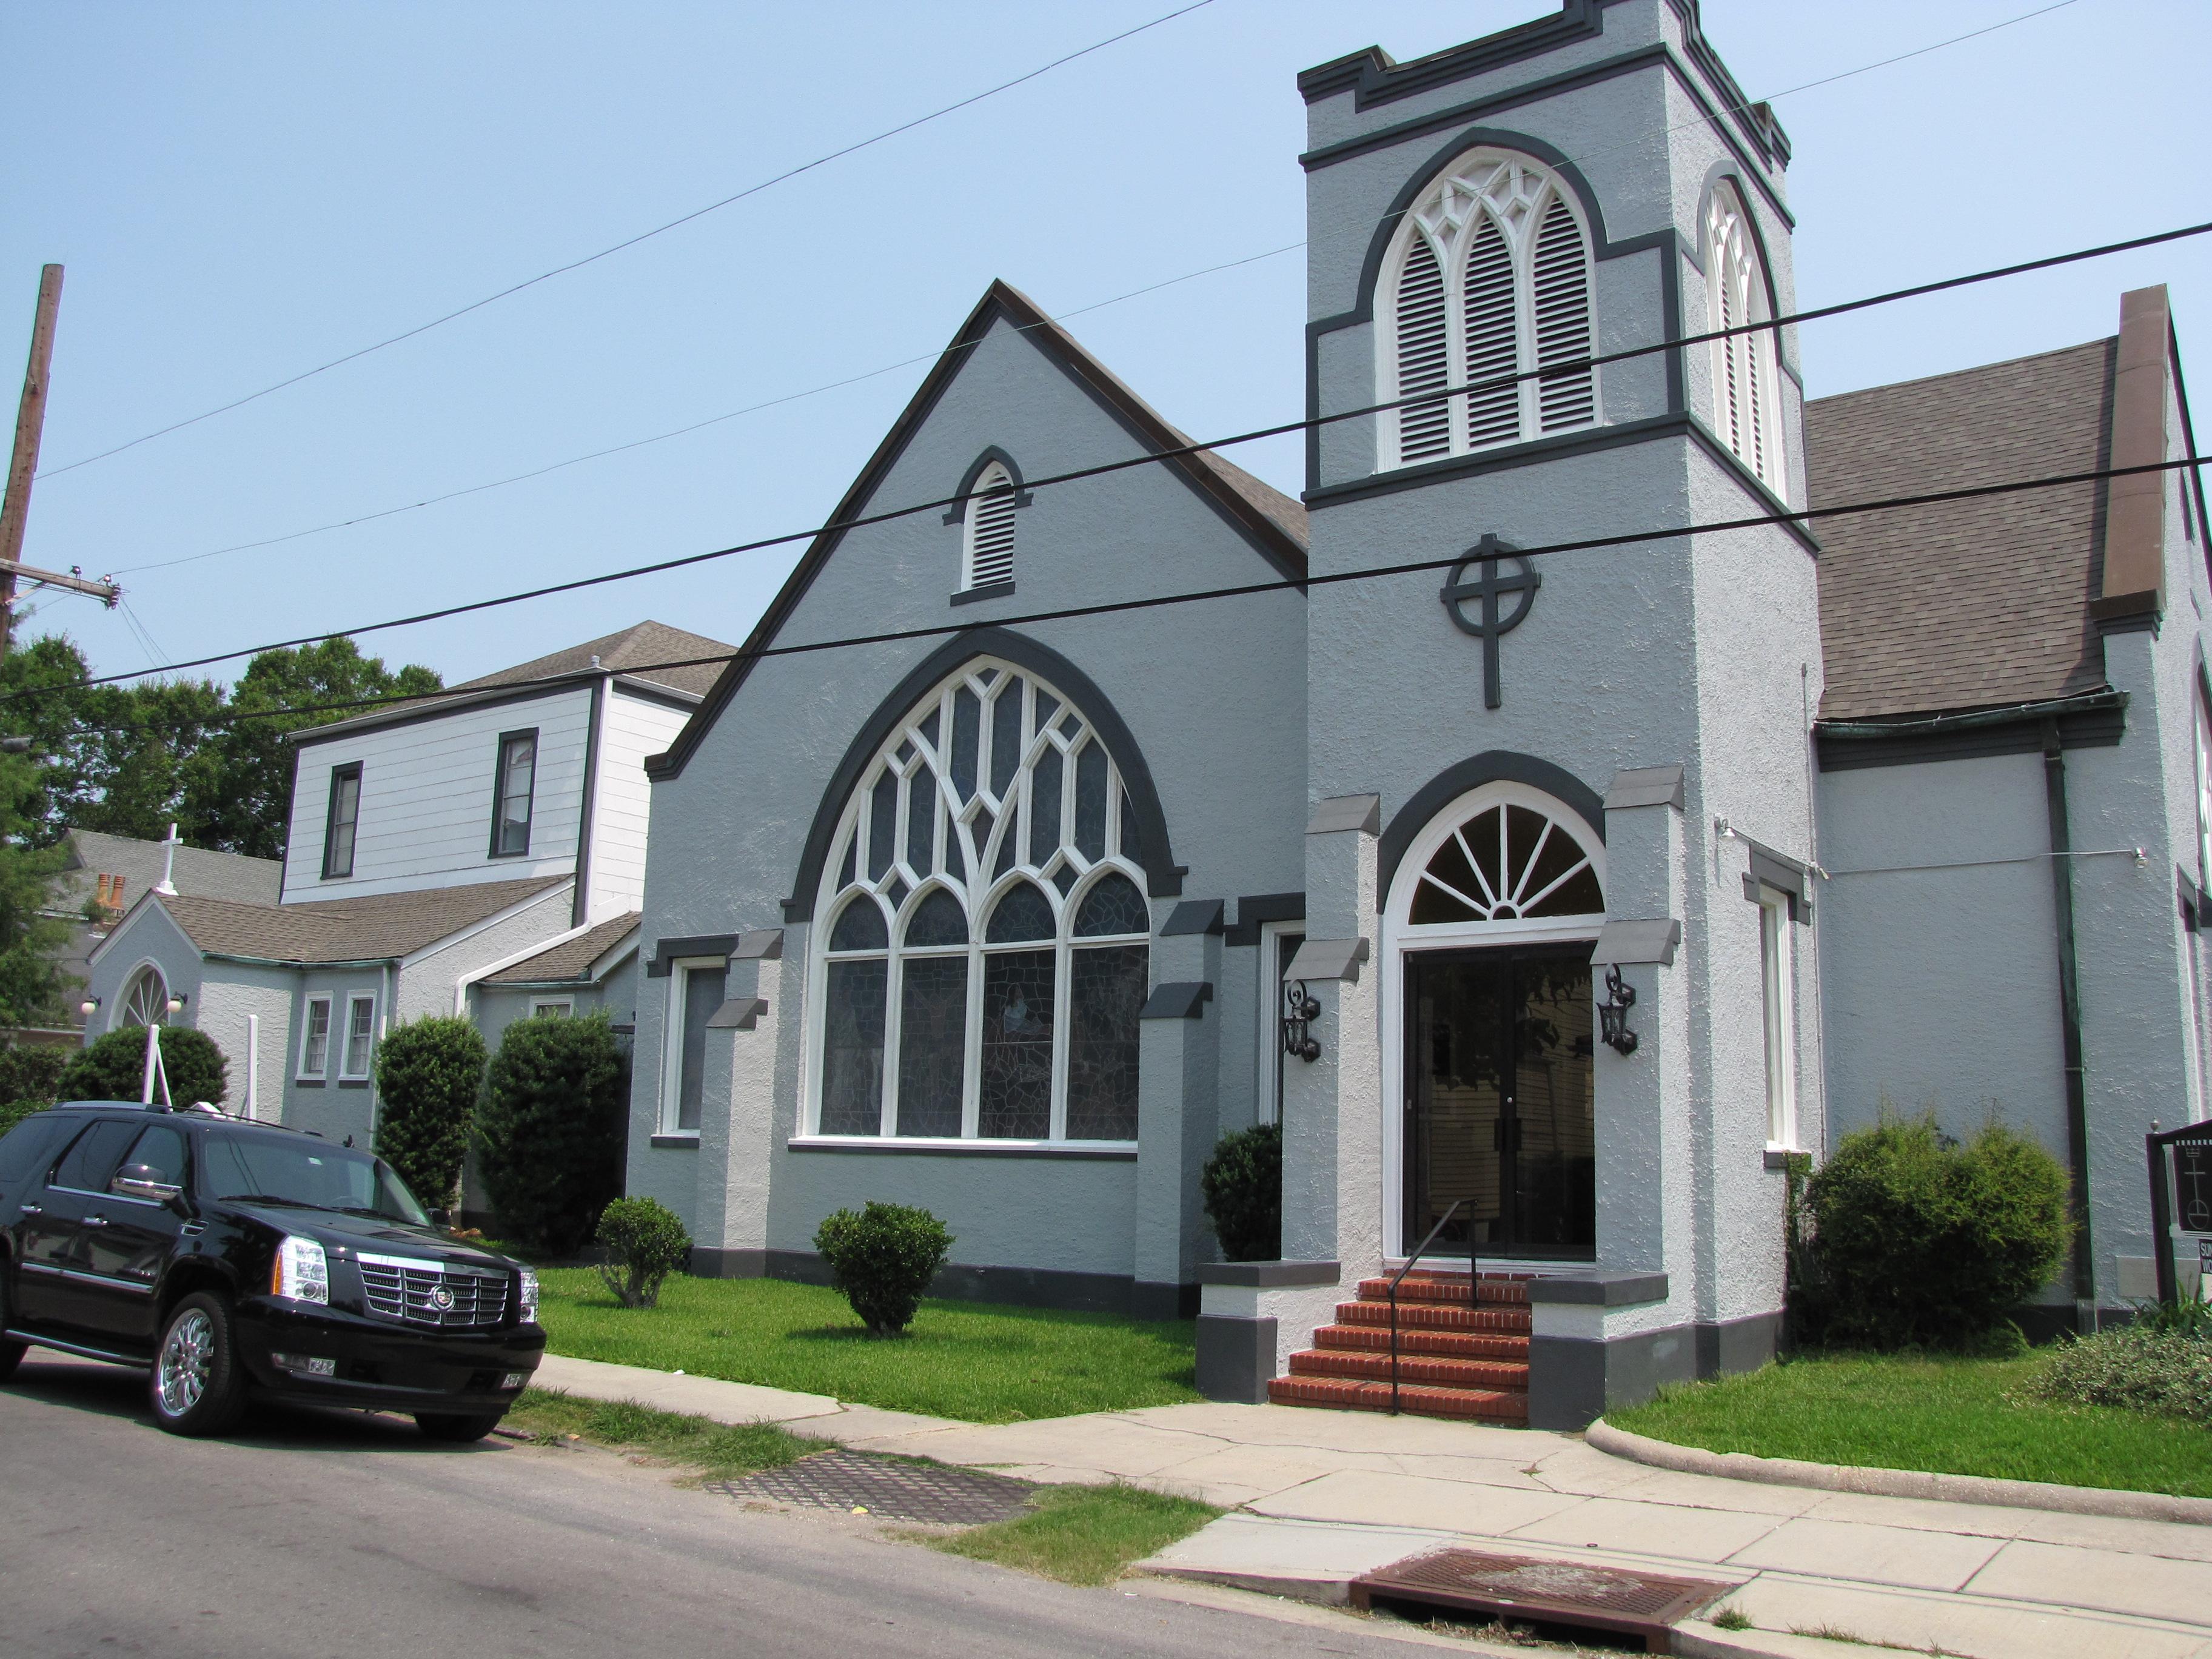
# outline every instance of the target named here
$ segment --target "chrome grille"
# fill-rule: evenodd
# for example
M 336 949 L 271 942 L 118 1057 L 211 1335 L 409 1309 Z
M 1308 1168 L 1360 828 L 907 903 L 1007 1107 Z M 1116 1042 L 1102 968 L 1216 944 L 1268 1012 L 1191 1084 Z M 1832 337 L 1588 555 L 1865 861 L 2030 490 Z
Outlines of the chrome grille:
M 459 1267 L 424 1260 L 359 1253 L 357 1256 L 368 1311 L 375 1316 L 440 1328 L 481 1328 L 499 1326 L 506 1318 L 510 1277 L 503 1272 Z

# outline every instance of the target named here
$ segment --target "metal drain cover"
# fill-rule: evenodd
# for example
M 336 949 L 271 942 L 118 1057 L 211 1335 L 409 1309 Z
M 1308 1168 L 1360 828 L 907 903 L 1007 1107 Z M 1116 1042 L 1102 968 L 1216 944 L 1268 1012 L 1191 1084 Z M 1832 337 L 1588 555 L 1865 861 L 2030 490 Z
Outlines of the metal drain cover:
M 1496 1617 L 1565 1625 L 1643 1637 L 1650 1652 L 1668 1652 L 1671 1626 L 1736 1587 L 1730 1583 L 1669 1577 L 1573 1562 L 1492 1555 L 1462 1549 L 1448 1549 L 1399 1562 L 1354 1580 L 1350 1589 L 1354 1605 L 1367 1609 L 1376 1598 L 1482 1613 Z
M 736 1498 L 758 1498 L 847 1512 L 864 1508 L 871 1516 L 896 1520 L 973 1526 L 1011 1518 L 1025 1510 L 1033 1487 L 1025 1483 L 1003 1477 L 937 1466 L 910 1463 L 840 1449 L 815 1454 L 782 1468 L 734 1480 L 707 1483 L 707 1489 Z

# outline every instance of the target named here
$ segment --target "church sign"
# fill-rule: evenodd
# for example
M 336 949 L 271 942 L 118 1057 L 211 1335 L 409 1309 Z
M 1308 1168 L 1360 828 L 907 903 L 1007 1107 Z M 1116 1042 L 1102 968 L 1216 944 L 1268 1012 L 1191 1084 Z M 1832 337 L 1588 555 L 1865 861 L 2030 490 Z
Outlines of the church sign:
M 1540 578 L 1526 558 L 1494 534 L 1487 534 L 1452 568 L 1439 596 L 1449 615 L 1459 629 L 1482 640 L 1485 707 L 1493 709 L 1501 708 L 1500 645 L 1502 635 L 1517 627 L 1528 616 Z M 1510 610 L 1501 600 L 1510 599 Z

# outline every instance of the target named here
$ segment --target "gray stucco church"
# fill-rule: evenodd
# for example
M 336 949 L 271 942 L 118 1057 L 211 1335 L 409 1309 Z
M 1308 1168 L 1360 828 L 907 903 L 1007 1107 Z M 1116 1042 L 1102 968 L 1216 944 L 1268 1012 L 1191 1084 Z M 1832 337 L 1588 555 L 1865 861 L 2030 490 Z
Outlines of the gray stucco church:
M 1790 523 L 1778 514 L 2194 455 L 2165 291 L 2126 295 L 2114 337 L 1807 404 L 1792 328 L 1588 366 L 1583 360 L 1792 311 L 1787 137 L 1728 75 L 1686 0 L 1566 0 L 1558 15 L 1412 63 L 1370 48 L 1310 71 L 1308 414 L 1401 404 L 1311 429 L 1302 503 L 1200 450 L 1012 288 L 988 292 L 831 516 L 839 521 L 962 495 L 966 505 L 823 534 L 652 775 L 629 1188 L 670 1203 L 693 1229 L 701 1272 L 819 1278 L 810 1240 L 826 1212 L 873 1198 L 928 1206 L 957 1237 L 945 1292 L 1162 1316 L 1199 1313 L 1200 1385 L 1218 1397 L 1372 1405 L 1388 1362 L 1368 1280 L 1435 1234 L 1425 1264 L 1475 1285 L 1407 1316 L 1406 1403 L 1450 1416 L 1574 1425 L 1668 1380 L 1754 1366 L 1774 1352 L 1783 1296 L 1784 1160 L 1873 1119 L 1885 1097 L 1962 1128 L 1996 1109 L 2065 1160 L 2088 1201 L 2079 1256 L 2046 1294 L 2048 1322 L 2074 1325 L 2148 1293 L 2153 1255 L 2141 1137 L 2206 1115 L 2206 1031 L 2197 921 L 2207 860 L 2203 508 L 2189 471 Z M 1219 1263 L 1196 1178 L 1220 1133 L 1273 1119 L 1285 1133 L 1283 1261 Z M 1228 589 L 1199 602 L 1084 614 L 1085 606 Z

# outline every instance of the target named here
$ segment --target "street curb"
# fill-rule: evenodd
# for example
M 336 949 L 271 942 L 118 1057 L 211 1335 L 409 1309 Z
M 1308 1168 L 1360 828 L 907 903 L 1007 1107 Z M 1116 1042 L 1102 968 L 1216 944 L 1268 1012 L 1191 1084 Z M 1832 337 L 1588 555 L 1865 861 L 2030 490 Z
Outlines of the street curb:
M 1720 1453 L 1656 1440 L 1612 1426 L 1601 1418 L 1589 1425 L 1586 1443 L 1597 1450 L 1632 1462 L 1680 1473 L 1843 1492 L 2028 1509 L 2098 1516 L 2212 1526 L 2212 1499 L 1955 1474 L 1826 1464 L 1735 1453 Z

